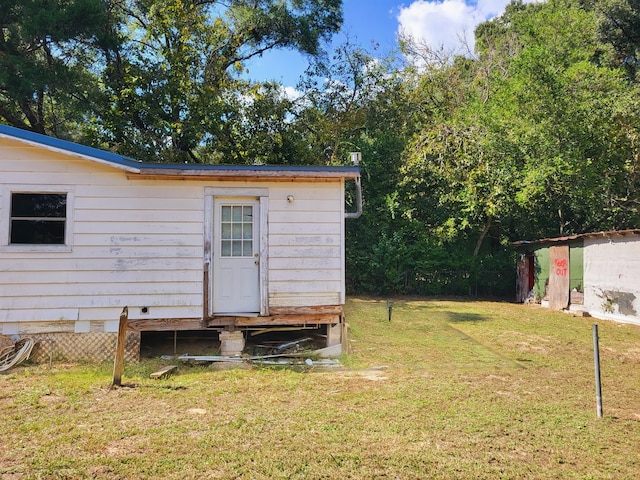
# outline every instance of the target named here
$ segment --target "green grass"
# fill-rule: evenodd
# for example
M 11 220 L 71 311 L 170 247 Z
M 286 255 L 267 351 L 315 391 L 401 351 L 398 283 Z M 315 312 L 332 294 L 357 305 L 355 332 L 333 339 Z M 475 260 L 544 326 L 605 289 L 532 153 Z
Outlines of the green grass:
M 49 365 L 20 367 L 0 377 L 0 415 L 1 421 L 0 479 L 62 478 L 365 479 L 479 478 L 484 479 L 638 479 L 640 475 L 640 327 L 599 321 L 605 418 L 596 418 L 591 326 L 595 319 L 573 317 L 537 307 L 502 303 L 420 299 L 410 300 L 394 299 L 392 321 L 387 320 L 387 300 L 355 298 L 346 305 L 352 351 L 342 359 L 347 369 L 326 372 L 263 368 L 226 370 L 180 365 L 177 374 L 163 380 L 150 380 L 149 374 L 163 364 L 157 360 L 126 366 L 123 382 L 129 386 L 110 390 L 111 365 Z

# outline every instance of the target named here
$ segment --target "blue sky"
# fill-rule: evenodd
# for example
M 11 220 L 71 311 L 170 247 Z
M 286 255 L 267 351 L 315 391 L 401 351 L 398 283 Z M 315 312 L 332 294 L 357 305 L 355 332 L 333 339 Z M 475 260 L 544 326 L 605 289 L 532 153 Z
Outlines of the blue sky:
M 381 55 L 397 47 L 398 34 L 402 32 L 437 49 L 442 47 L 447 51 L 461 51 L 463 38 L 473 49 L 473 31 L 479 23 L 502 13 L 508 0 L 476 0 L 470 3 L 463 0 L 442 0 L 438 1 L 416 0 L 343 0 L 344 23 L 341 32 L 334 37 L 334 43 L 343 43 L 346 38 L 370 51 L 375 43 Z M 284 86 L 294 87 L 307 65 L 306 59 L 298 53 L 284 50 L 269 53 L 248 63 L 249 77 L 258 80 L 274 80 L 282 82 Z

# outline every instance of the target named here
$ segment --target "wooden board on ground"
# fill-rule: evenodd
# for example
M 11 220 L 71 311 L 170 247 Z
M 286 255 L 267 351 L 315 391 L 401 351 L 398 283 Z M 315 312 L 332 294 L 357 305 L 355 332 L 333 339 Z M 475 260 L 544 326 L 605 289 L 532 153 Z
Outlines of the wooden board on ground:
M 177 366 L 173 365 L 168 365 L 170 366 L 166 366 L 159 370 L 150 374 L 150 377 L 158 379 L 158 378 L 167 377 L 175 370 L 177 369 Z

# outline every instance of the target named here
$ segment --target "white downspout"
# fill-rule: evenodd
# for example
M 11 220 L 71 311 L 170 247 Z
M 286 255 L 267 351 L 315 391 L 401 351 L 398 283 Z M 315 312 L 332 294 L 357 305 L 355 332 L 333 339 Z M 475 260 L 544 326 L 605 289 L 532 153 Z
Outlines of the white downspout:
M 361 177 L 359 176 L 355 178 L 356 188 L 356 212 L 345 212 L 345 219 L 352 219 L 359 218 L 362 213 L 362 196 L 361 181 Z
M 355 218 L 359 218 L 362 213 L 362 200 L 361 177 L 359 176 L 355 178 L 356 188 L 356 212 L 345 212 L 345 219 Z M 361 152 L 350 152 L 351 163 L 355 166 L 359 166 L 361 159 Z

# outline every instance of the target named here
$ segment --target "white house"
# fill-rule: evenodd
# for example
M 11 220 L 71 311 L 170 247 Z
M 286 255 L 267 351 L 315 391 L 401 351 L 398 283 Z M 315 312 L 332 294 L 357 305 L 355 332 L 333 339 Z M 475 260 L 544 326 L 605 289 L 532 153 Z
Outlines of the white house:
M 234 331 L 267 326 L 325 326 L 329 345 L 340 343 L 345 297 L 345 217 L 358 215 L 345 213 L 345 181 L 360 181 L 359 167 L 241 166 L 146 164 L 108 152 L 6 126 L 0 125 L 0 334 L 36 337 L 45 350 L 74 358 L 82 355 L 111 357 L 121 311 L 127 305 L 129 314 L 129 354 L 138 355 L 140 331 L 216 329 Z

